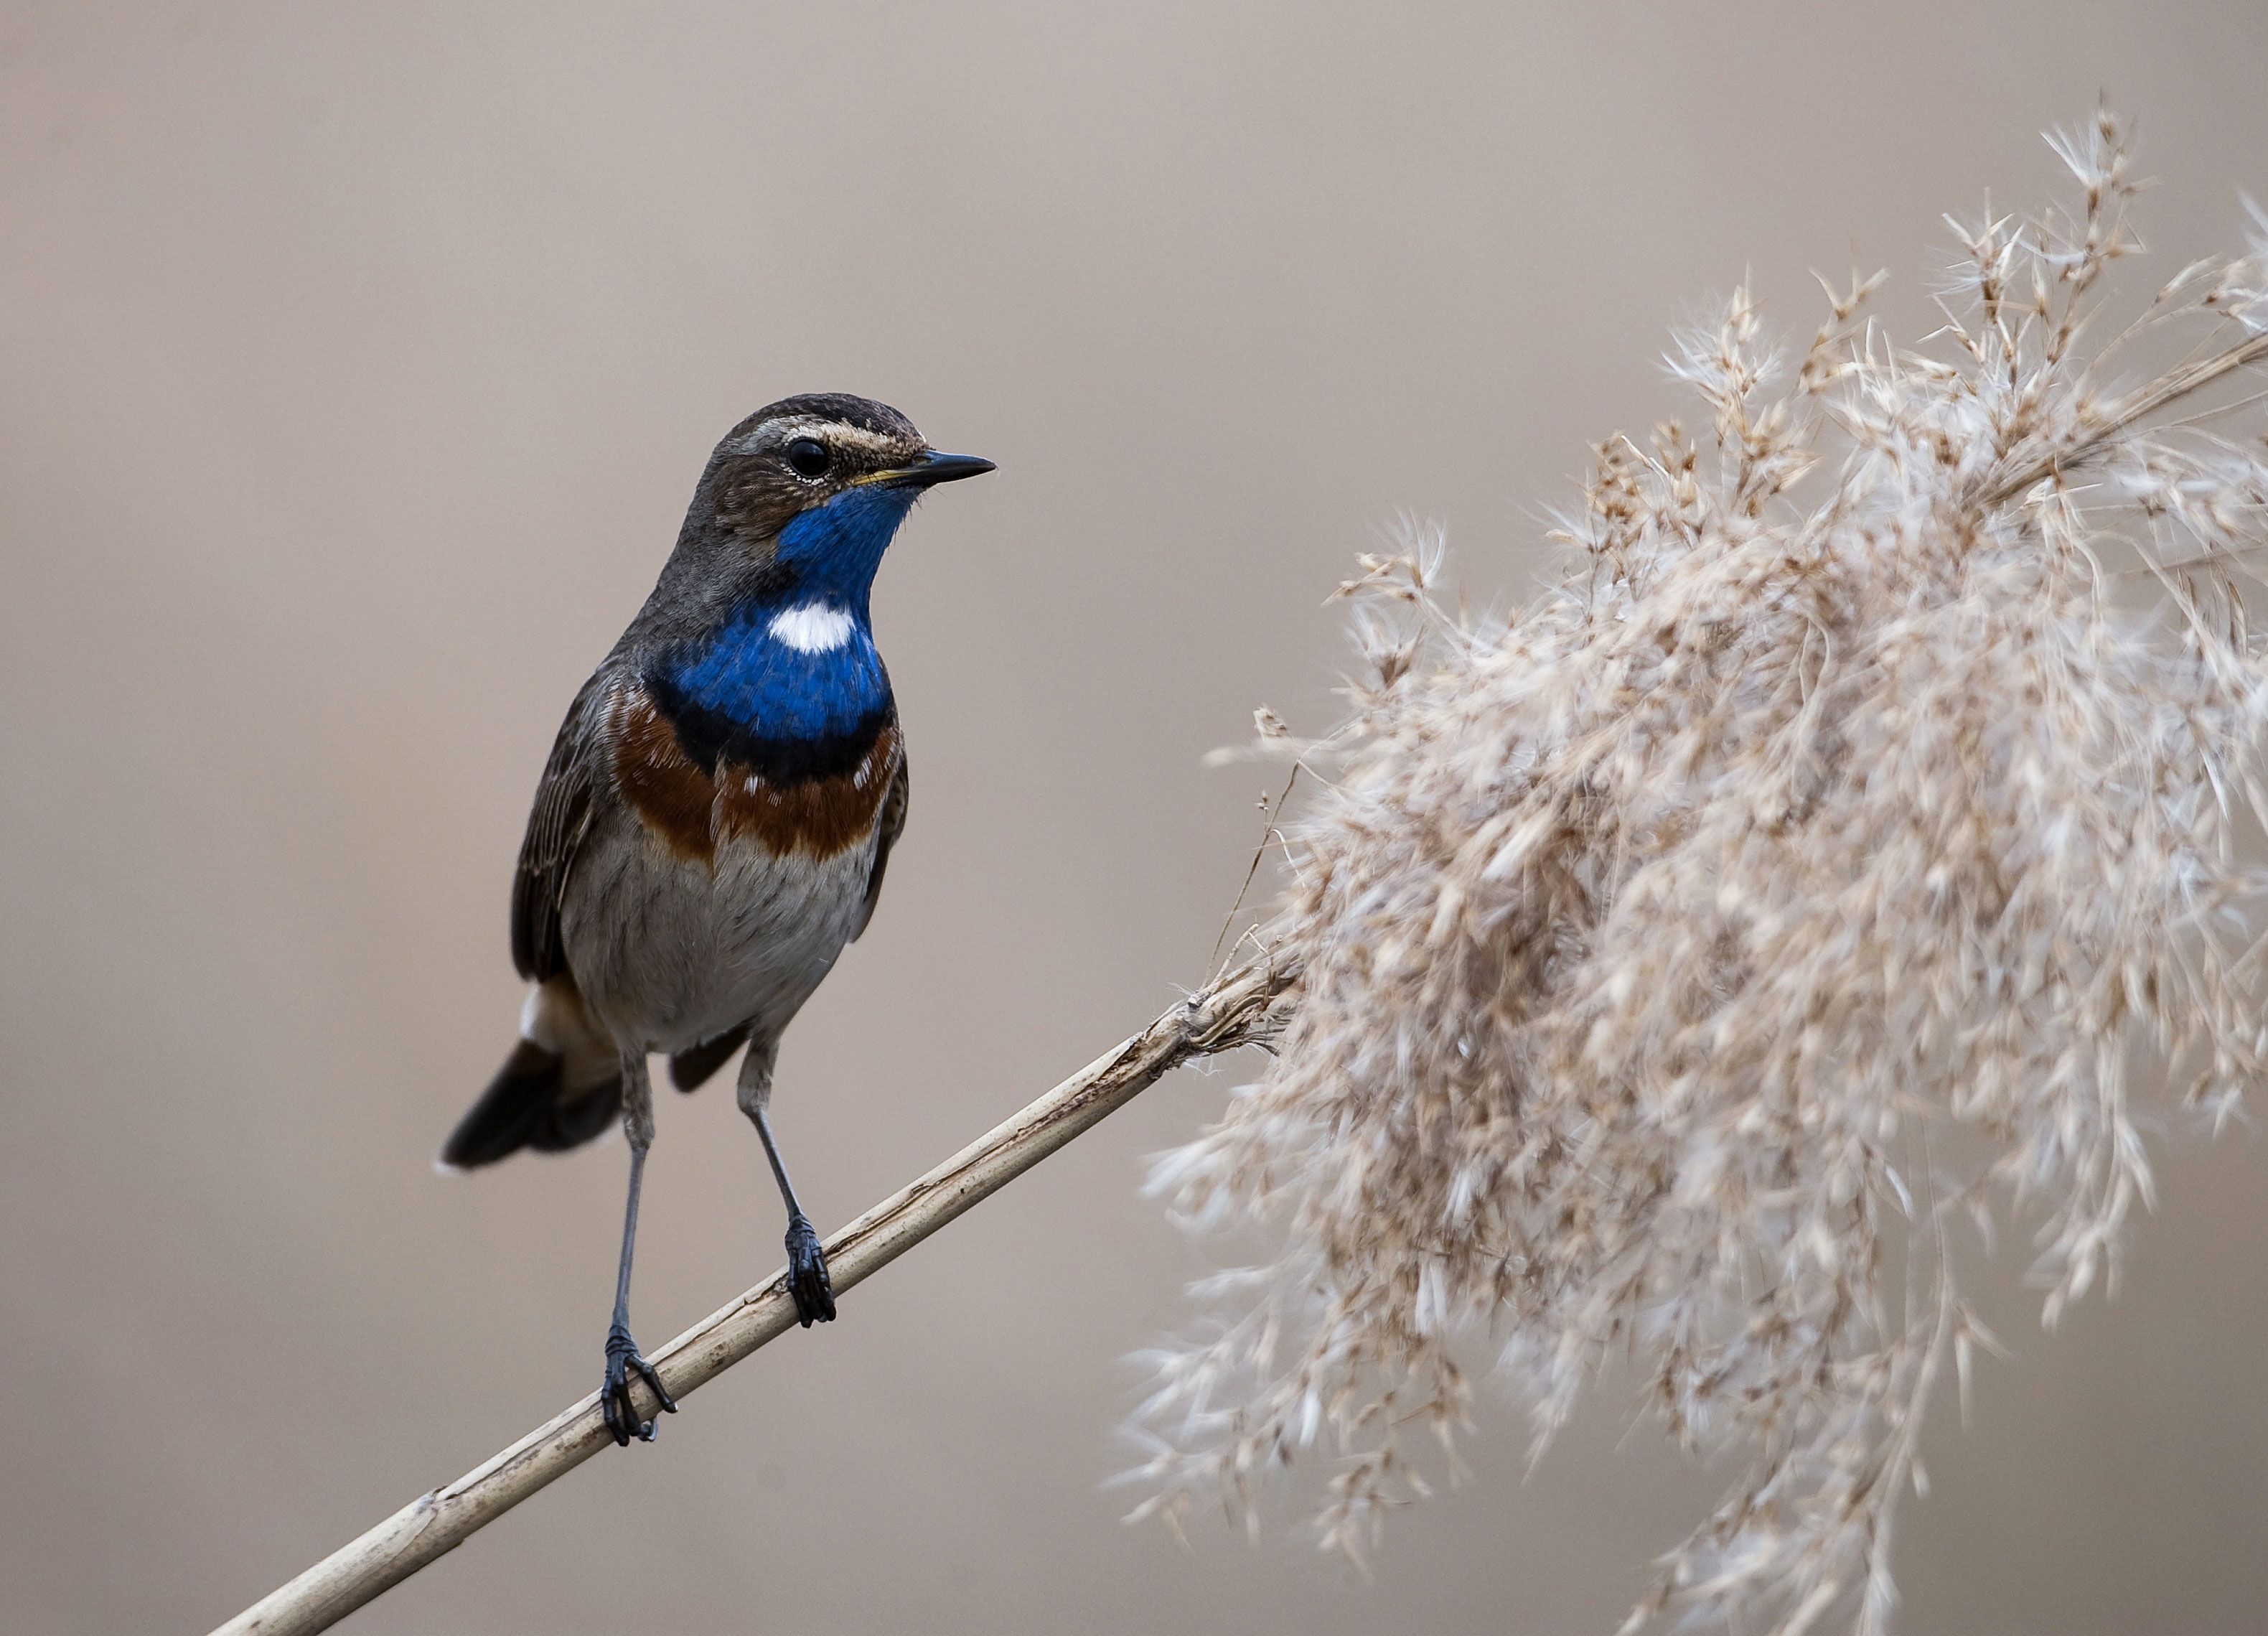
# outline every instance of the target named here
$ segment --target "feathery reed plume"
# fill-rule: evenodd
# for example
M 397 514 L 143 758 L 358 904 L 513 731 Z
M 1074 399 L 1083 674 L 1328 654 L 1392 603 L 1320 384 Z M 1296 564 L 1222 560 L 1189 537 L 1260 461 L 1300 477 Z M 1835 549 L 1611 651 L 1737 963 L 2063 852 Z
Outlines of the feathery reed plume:
M 1267 940 L 1304 970 L 1272 1063 L 1204 1137 L 1160 1161 L 1156 1184 L 1195 1226 L 1260 1225 L 1283 1247 L 1273 1263 L 1198 1286 L 1218 1328 L 1163 1355 L 1138 1425 L 1155 1449 L 1147 1510 L 1173 1519 L 1207 1493 L 1248 1516 L 1260 1484 L 1305 1450 L 1341 1457 L 1319 1518 L 1326 1544 L 1359 1551 L 1389 1500 L 1425 1488 L 1398 1435 L 1421 1421 L 1448 1442 L 1469 1407 L 1459 1341 L 1488 1330 L 1533 1407 L 1539 1449 L 1610 1355 L 1633 1359 L 1666 1429 L 1689 1449 L 1746 1456 L 1724 1501 L 1673 1554 L 1631 1625 L 1673 1606 L 1797 1633 L 1838 1609 L 1878 1631 L 1891 1610 L 1890 1522 L 1932 1395 L 1990 1341 L 1956 1282 L 1955 1237 L 2008 1220 L 2033 1231 L 2047 1320 L 2106 1276 L 2152 1177 L 2130 1098 L 2169 1076 L 2192 1106 L 2225 1117 L 2268 1063 L 2258 985 L 2264 877 L 2238 844 L 2260 814 L 2268 662 L 2235 586 L 2268 540 L 2268 455 L 2257 396 L 2223 405 L 2250 433 L 2161 412 L 2268 356 L 2268 222 L 2249 256 L 2185 269 L 2124 336 L 2081 348 L 2137 188 L 2110 116 L 2052 141 L 2084 193 L 2077 210 L 1967 228 L 1946 332 L 1931 354 L 1892 350 L 1859 315 L 1874 281 L 1855 281 L 1792 370 L 1764 349 L 1745 291 L 1711 330 L 1680 336 L 1671 369 L 1708 407 L 1708 449 L 1675 427 L 1601 447 L 1557 588 L 1500 624 L 1437 603 L 1438 545 L 1366 564 L 1350 586 L 1368 670 L 1326 755 L 1334 778 L 1291 836 L 1293 885 Z M 2128 338 L 2183 316 L 2208 322 L 2207 347 L 2138 390 L 2114 391 L 2105 368 Z

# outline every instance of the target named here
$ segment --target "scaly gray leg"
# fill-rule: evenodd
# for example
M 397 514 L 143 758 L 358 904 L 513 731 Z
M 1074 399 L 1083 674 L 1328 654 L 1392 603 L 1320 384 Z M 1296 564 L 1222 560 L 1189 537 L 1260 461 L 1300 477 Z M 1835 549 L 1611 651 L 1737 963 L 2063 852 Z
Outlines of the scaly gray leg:
M 754 1123 L 790 1217 L 785 1238 L 789 1286 L 802 1327 L 833 1320 L 836 1313 L 826 1262 L 815 1229 L 799 1205 L 770 1124 L 769 1106 L 777 1043 L 756 1037 L 752 1039 L 743 1061 L 739 1081 L 739 1105 Z
M 606 1366 L 600 1396 L 606 1423 L 618 1446 L 627 1447 L 634 1437 L 651 1442 L 656 1435 L 656 1422 L 637 1418 L 628 1381 L 634 1371 L 653 1392 L 663 1411 L 674 1413 L 676 1407 L 652 1366 L 640 1353 L 629 1329 L 628 1306 L 644 1165 L 653 1134 L 651 1086 L 644 1051 L 622 1054 L 623 1124 L 630 1151 L 630 1165 L 613 1319 L 605 1346 Z

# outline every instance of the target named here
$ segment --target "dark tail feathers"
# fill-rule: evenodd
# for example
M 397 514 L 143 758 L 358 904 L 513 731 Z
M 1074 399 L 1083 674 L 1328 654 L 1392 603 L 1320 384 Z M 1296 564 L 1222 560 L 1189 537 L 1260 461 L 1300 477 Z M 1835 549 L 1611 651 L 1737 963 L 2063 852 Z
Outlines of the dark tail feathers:
M 444 1166 L 467 1169 L 495 1162 L 524 1147 L 552 1153 L 579 1146 L 600 1136 L 620 1114 L 621 1082 L 618 1074 L 592 1087 L 570 1090 L 565 1082 L 565 1058 L 525 1038 L 519 1042 L 491 1083 L 448 1137 L 438 1158 Z
M 711 1077 L 747 1040 L 751 1028 L 745 1023 L 691 1049 L 674 1054 L 670 1059 L 671 1080 L 680 1091 L 692 1092 Z

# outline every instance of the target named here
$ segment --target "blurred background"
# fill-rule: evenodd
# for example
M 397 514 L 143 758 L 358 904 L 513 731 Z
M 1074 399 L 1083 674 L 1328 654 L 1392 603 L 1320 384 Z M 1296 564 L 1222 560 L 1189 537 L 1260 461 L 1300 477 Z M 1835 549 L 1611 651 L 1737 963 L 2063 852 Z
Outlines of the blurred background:
M 1599 438 L 1687 410 L 1659 368 L 1665 332 L 1752 271 L 1771 322 L 1800 342 L 1822 313 L 1810 269 L 1890 269 L 1881 313 L 1918 339 L 1955 212 L 2033 204 L 2060 181 L 2037 132 L 2112 99 L 2156 176 L 2130 295 L 2241 235 L 2240 190 L 2268 194 L 2268 7 L 2074 3 L 1894 7 L 1447 4 L 52 4 L 0 11 L 0 1364 L 14 1405 L 0 1449 L 0 1587 L 12 1632 L 200 1631 L 595 1385 L 621 1204 L 622 1145 L 444 1180 L 427 1161 L 513 1035 L 504 903 L 527 800 L 565 703 L 648 589 L 712 441 L 754 406 L 795 390 L 867 393 L 1002 469 L 922 509 L 883 570 L 875 612 L 914 746 L 915 807 L 877 923 L 787 1036 L 777 1118 L 822 1230 L 837 1226 L 1137 1026 L 1197 979 L 1253 851 L 1262 770 L 1200 765 L 1266 702 L 1306 732 L 1329 724 L 1344 644 L 1325 593 L 1404 513 L 1445 522 L 1476 594 L 1534 585 L 1545 523 Z M 865 1286 L 831 1329 L 792 1336 L 693 1399 L 652 1448 L 604 1455 L 356 1618 L 353 1631 L 1607 1632 L 1714 1492 L 1610 1387 L 1529 1478 L 1517 1406 L 1485 1393 L 1470 1482 L 1395 1522 L 1372 1580 L 1313 1554 L 1297 1504 L 1278 1507 L 1262 1542 L 1122 1527 L 1132 1352 L 1181 1322 L 1180 1286 L 1207 1264 L 1138 1193 L 1145 1156 L 1199 1130 L 1233 1080 L 1182 1075 Z M 2019 1360 L 1983 1369 L 1970 1433 L 1942 1402 L 1899 1548 L 1910 1632 L 2111 1632 L 2268 1629 L 2268 1150 L 2247 1130 L 2163 1150 L 2163 1206 L 2135 1235 L 2124 1287 L 2045 1336 L 2009 1252 L 1990 1310 Z M 634 1314 L 651 1349 L 777 1265 L 781 1223 L 760 1152 L 725 1087 L 661 1107 Z

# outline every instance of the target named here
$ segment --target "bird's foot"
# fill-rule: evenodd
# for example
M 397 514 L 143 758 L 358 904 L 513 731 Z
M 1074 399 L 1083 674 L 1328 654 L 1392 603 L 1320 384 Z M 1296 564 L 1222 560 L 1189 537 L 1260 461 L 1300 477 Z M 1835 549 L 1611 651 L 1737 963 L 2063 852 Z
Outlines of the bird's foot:
M 628 1447 L 633 1437 L 650 1442 L 656 1437 L 657 1421 L 638 1419 L 628 1382 L 634 1372 L 653 1392 L 663 1411 L 674 1413 L 677 1408 L 652 1364 L 643 1357 L 627 1329 L 618 1324 L 610 1329 L 605 1345 L 606 1367 L 600 1398 L 605 1422 L 617 1446 Z
M 795 1301 L 799 1323 L 806 1329 L 815 1323 L 830 1322 L 836 1315 L 836 1306 L 824 1254 L 814 1226 L 807 1218 L 796 1213 L 791 1217 L 785 1238 L 788 1287 Z

